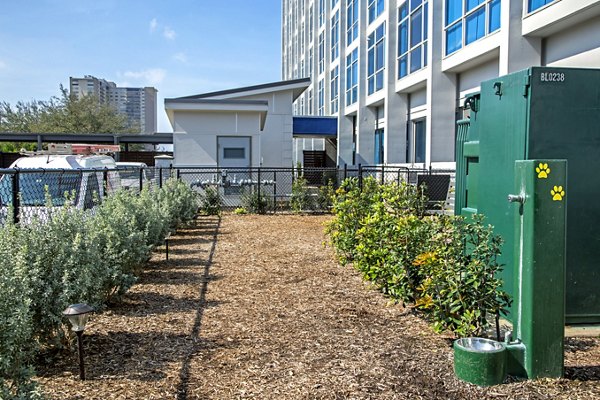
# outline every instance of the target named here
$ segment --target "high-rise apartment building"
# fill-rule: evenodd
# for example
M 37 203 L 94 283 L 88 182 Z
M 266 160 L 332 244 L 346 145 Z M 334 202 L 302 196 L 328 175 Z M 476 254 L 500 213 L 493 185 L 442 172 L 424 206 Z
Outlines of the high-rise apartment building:
M 600 0 L 282 0 L 282 79 L 312 77 L 311 86 L 294 103 L 294 113 L 304 115 L 334 115 L 338 117 L 337 164 L 417 164 L 426 166 L 454 161 L 455 121 L 468 115 L 462 104 L 467 94 L 478 90 L 482 81 L 533 66 L 600 67 Z
M 141 133 L 151 134 L 157 131 L 157 90 L 152 87 L 135 88 L 119 87 L 113 82 L 87 75 L 83 78 L 76 78 L 70 77 L 70 93 L 78 97 L 84 95 L 93 94 L 103 103 L 108 104 L 115 108 L 119 113 L 127 116 L 129 125 L 139 127 Z

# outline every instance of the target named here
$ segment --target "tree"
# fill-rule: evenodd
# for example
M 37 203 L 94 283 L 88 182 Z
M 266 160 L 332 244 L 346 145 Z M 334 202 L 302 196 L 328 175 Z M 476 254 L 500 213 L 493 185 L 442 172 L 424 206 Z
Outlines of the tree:
M 130 125 L 126 116 L 118 113 L 114 108 L 107 104 L 101 103 L 95 95 L 86 95 L 79 98 L 69 94 L 68 90 L 61 85 L 60 87 L 61 97 L 53 97 L 47 101 L 34 100 L 30 102 L 19 101 L 14 108 L 7 102 L 0 102 L 0 132 L 39 133 L 127 133 L 139 132 L 139 127 Z

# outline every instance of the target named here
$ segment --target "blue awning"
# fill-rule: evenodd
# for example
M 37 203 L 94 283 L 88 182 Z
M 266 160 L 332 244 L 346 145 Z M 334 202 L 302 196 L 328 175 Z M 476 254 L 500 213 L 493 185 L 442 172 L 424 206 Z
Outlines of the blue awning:
M 337 117 L 309 116 L 303 116 L 301 117 L 293 117 L 293 137 L 326 138 L 337 138 Z

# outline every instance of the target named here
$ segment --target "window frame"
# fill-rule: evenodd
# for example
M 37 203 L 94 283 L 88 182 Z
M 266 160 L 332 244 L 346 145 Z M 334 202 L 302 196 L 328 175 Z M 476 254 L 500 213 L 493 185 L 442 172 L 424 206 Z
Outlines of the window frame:
M 340 39 L 339 41 L 340 25 L 339 20 L 340 16 L 340 12 L 338 9 L 334 14 L 331 19 L 330 38 L 330 47 L 331 57 L 330 62 L 332 62 L 339 57 L 339 45 Z
M 330 72 L 330 114 L 336 114 L 339 110 L 339 67 L 337 64 Z
M 359 0 L 348 0 L 346 8 L 346 22 L 347 26 L 346 37 L 346 47 L 352 43 L 356 40 L 358 36 L 359 18 Z
M 428 36 L 428 32 L 429 0 L 422 1 L 412 9 L 409 5 L 410 1 L 407 0 L 398 7 L 397 44 L 396 49 L 397 53 L 396 64 L 396 78 L 399 80 L 411 74 L 427 67 L 428 63 L 427 51 L 429 43 Z M 411 45 L 412 26 L 413 17 L 420 12 L 421 23 L 421 39 L 416 45 Z M 412 60 L 413 54 L 420 48 L 421 53 L 420 58 L 420 66 L 413 70 L 412 67 Z M 401 52 L 402 41 L 400 31 L 403 26 L 406 28 L 406 50 Z M 402 59 L 406 59 L 406 73 L 402 74 L 401 66 L 403 61 Z M 403 17 L 403 8 L 406 14 Z
M 501 23 L 499 19 L 496 27 L 492 30 L 491 12 L 493 7 L 498 7 L 498 17 L 500 19 L 501 7 L 501 0 L 444 0 L 444 40 L 443 47 L 445 56 L 449 56 L 471 44 L 488 36 L 501 29 Z M 484 22 L 483 33 L 480 37 L 477 33 L 474 38 L 467 42 L 468 38 L 467 31 L 469 26 L 468 23 L 481 12 Z M 449 14 L 450 4 L 456 5 L 460 2 L 461 15 L 457 14 L 456 19 L 449 20 Z M 460 44 L 457 37 L 454 41 L 454 46 L 449 47 L 449 34 L 456 32 L 460 34 Z M 470 1 L 478 2 L 479 4 L 472 5 L 470 9 L 467 9 Z
M 367 7 L 367 15 L 369 24 L 373 23 L 385 10 L 385 0 L 368 0 Z
M 386 56 L 385 46 L 386 32 L 386 21 L 384 21 L 374 30 L 368 35 L 367 40 L 367 94 L 372 95 L 385 87 L 385 78 Z M 378 56 L 380 49 L 383 53 L 380 66 L 378 63 Z M 380 30 L 381 28 L 381 33 L 378 37 Z
M 356 103 L 358 100 L 358 67 L 359 69 L 358 60 L 358 48 L 354 48 L 346 57 L 346 91 L 345 89 L 346 96 L 346 107 Z

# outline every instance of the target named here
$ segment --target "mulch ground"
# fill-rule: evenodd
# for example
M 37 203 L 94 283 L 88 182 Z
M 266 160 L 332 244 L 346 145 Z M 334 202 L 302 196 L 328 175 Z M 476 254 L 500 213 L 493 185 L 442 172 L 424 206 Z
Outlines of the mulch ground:
M 203 216 L 171 239 L 169 260 L 161 253 L 156 253 L 138 282 L 125 297 L 123 303 L 93 316 L 85 335 L 87 381 L 79 381 L 76 353 L 40 361 L 37 371 L 43 391 L 52 399 L 475 399 L 600 399 L 600 338 L 567 338 L 565 378 L 515 382 L 488 388 L 481 388 L 456 380 L 452 367 L 451 336 L 435 335 L 427 323 L 409 309 L 389 304 L 387 299 L 363 281 L 355 270 L 338 266 L 333 259 L 331 249 L 323 247 L 322 224 L 328 216 L 244 216 L 226 215 L 221 218 Z

